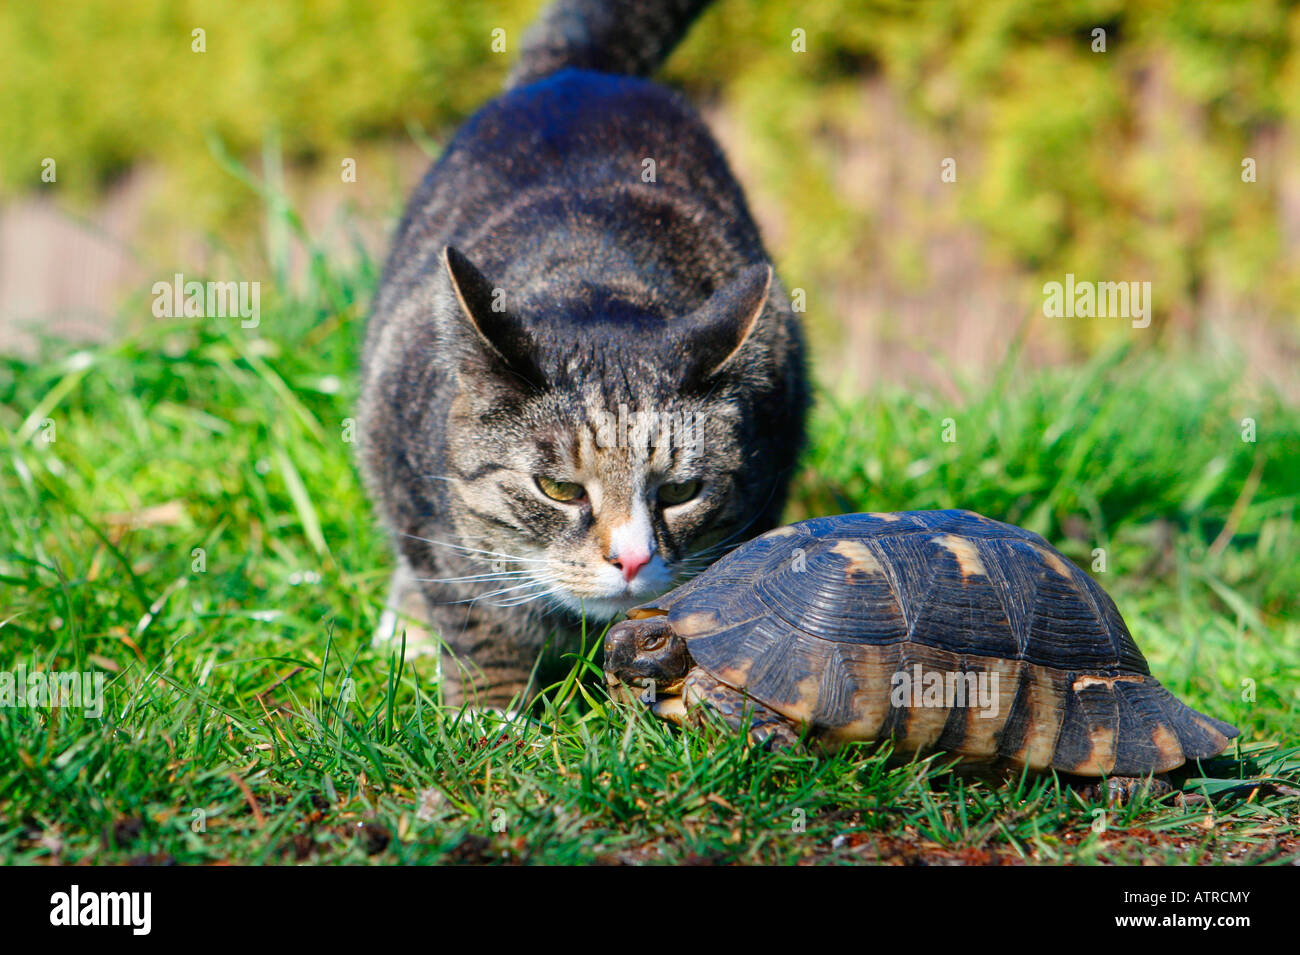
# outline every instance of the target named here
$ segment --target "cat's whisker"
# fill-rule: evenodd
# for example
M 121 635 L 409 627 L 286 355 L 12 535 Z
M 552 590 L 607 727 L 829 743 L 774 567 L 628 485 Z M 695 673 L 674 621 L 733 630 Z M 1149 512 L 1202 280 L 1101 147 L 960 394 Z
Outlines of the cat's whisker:
M 420 537 L 415 535 L 405 534 L 409 538 L 433 545 L 459 551 L 466 554 L 475 555 L 484 555 L 490 558 L 520 562 L 541 563 L 552 563 L 552 559 L 544 558 L 530 558 L 507 554 L 502 552 L 473 548 L 463 545 L 450 542 Z
M 525 587 L 539 586 L 539 582 L 531 581 L 519 587 L 507 588 L 463 599 L 437 602 L 441 606 L 472 605 L 483 602 L 490 606 L 500 606 L 501 604 L 494 599 Z
M 526 581 L 511 587 L 503 588 L 480 595 L 479 599 L 484 599 L 499 596 L 531 587 L 542 586 L 549 586 L 557 582 L 552 580 L 540 580 L 536 578 L 531 578 Z
M 547 598 L 559 592 L 561 588 L 554 588 L 536 594 L 526 595 L 504 601 L 492 603 L 493 606 L 506 608 L 517 607 L 541 599 Z
M 472 604 L 482 600 L 488 607 L 507 608 L 521 606 L 536 600 L 550 597 L 564 589 L 563 585 L 555 585 L 556 581 L 545 581 L 540 580 L 532 582 L 536 586 L 548 588 L 535 593 L 525 593 L 499 599 L 491 599 L 500 596 L 506 592 L 501 590 L 495 594 L 485 594 L 473 599 Z
M 576 566 L 579 562 L 574 561 L 566 561 L 549 558 L 533 558 L 507 554 L 502 552 L 473 548 L 463 545 L 445 541 L 440 541 L 409 534 L 403 534 L 403 536 L 426 543 L 459 551 L 468 555 L 484 555 L 488 558 L 511 562 L 543 564 L 561 566 Z
M 532 571 L 522 570 L 516 570 L 495 572 L 443 578 L 412 578 L 415 582 L 424 583 L 454 583 L 517 579 L 521 579 L 529 575 Z

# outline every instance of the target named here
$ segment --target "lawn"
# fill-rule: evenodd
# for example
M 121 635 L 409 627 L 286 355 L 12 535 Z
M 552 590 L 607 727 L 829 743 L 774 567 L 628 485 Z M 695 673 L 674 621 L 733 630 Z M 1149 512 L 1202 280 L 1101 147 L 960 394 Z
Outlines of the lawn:
M 863 744 L 831 757 L 754 751 L 713 727 L 685 734 L 607 700 L 597 679 L 600 634 L 526 725 L 475 722 L 440 706 L 429 665 L 403 665 L 370 645 L 391 560 L 357 476 L 352 438 L 357 359 L 375 264 L 338 275 L 319 254 L 293 294 L 264 294 L 259 328 L 214 318 L 153 321 L 124 341 L 87 350 L 51 343 L 40 358 L 0 363 L 0 667 L 103 673 L 107 706 L 99 718 L 70 707 L 0 707 L 0 862 L 364 863 L 489 862 L 1285 862 L 1300 858 L 1300 616 L 1300 410 L 1243 381 L 1242 369 L 1205 353 L 1123 348 L 1068 371 L 1026 369 L 1013 349 L 994 382 L 968 387 L 957 402 L 928 391 L 874 390 L 821 398 L 789 518 L 844 511 L 965 506 L 1044 533 L 1112 592 L 1159 679 L 1189 704 L 1241 727 L 1240 748 L 1197 768 L 1185 784 L 1187 796 L 1103 811 L 1049 777 L 997 785 L 954 778 L 937 759 L 895 765 L 885 750 Z

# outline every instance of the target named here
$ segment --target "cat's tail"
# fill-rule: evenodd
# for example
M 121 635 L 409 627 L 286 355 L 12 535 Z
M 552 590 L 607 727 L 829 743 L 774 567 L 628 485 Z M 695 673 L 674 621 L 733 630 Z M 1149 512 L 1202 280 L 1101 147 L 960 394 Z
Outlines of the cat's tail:
M 523 38 L 521 56 L 508 77 L 505 87 L 512 88 L 534 82 L 564 68 L 577 68 L 609 73 L 643 76 L 651 74 L 676 46 L 695 18 L 711 0 L 555 0 Z

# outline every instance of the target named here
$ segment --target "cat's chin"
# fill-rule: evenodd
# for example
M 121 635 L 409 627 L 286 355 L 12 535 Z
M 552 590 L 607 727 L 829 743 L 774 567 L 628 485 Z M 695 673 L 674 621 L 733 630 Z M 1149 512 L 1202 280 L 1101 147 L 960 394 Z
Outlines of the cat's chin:
M 655 598 L 671 588 L 666 586 L 658 590 L 648 590 L 643 593 L 629 594 L 625 596 L 600 598 L 582 597 L 568 593 L 558 593 L 553 596 L 568 610 L 590 621 L 607 622 L 620 617 L 630 609 Z

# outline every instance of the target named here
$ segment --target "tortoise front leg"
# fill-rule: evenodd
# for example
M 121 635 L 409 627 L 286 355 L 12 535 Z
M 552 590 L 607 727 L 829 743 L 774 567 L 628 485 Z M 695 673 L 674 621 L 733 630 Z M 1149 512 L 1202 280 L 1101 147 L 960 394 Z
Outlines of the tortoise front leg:
M 1103 801 L 1116 807 L 1128 805 L 1145 789 L 1149 789 L 1150 797 L 1157 798 L 1170 794 L 1174 789 L 1168 778 L 1161 773 L 1150 777 L 1137 777 L 1115 776 L 1103 780 L 1097 779 L 1076 783 L 1075 789 L 1086 802 L 1096 802 Z
M 794 747 L 799 741 L 800 735 L 797 727 L 783 716 L 740 692 L 720 682 L 697 666 L 686 677 L 683 688 L 683 698 L 688 709 L 698 705 L 706 705 L 719 715 L 727 726 L 737 732 L 744 732 L 755 745 L 783 748 Z

